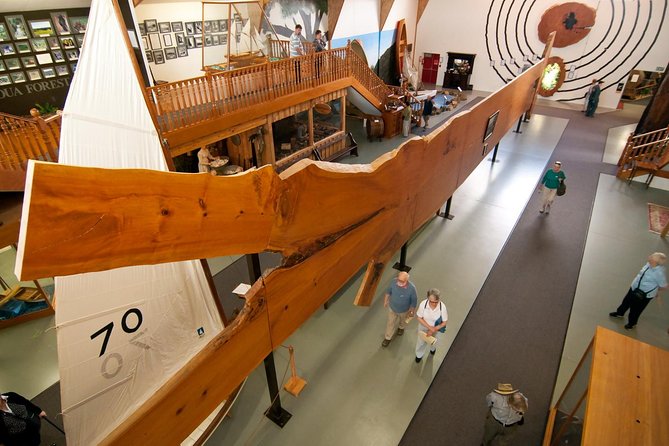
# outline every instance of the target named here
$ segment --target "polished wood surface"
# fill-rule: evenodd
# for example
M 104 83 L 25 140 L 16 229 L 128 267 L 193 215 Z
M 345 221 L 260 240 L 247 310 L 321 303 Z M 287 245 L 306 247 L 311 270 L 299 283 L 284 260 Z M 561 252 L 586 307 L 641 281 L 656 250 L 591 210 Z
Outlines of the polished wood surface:
M 90 169 L 39 163 L 32 163 L 29 211 L 21 247 L 20 276 L 64 275 L 139 264 L 146 264 L 270 250 L 283 254 L 283 265 L 265 273 L 246 296 L 247 302 L 241 316 L 217 336 L 133 415 L 114 431 L 103 444 L 174 444 L 194 429 L 270 352 L 277 347 L 366 264 L 368 268 L 355 300 L 358 305 L 370 305 L 387 262 L 416 229 L 426 222 L 466 178 L 530 105 L 533 86 L 544 68 L 543 60 L 503 88 L 453 118 L 426 137 L 412 139 L 368 165 L 344 165 L 302 160 L 279 175 L 267 167 L 230 177 L 135 170 Z M 489 116 L 500 110 L 495 130 L 485 147 L 483 137 Z M 402 188 L 397 189 L 397 178 L 404 178 Z
M 639 170 L 635 168 L 638 163 L 643 163 L 656 164 L 658 169 L 661 169 L 669 163 L 669 150 L 666 149 L 669 144 L 669 127 L 641 134 L 630 134 L 623 150 L 617 164 L 618 165 L 617 176 L 620 178 L 627 179 L 631 176 L 647 174 L 647 171 Z
M 669 394 L 669 380 L 666 373 L 669 368 L 669 352 L 607 329 L 598 326 L 595 338 L 593 363 L 590 378 L 582 444 L 586 446 L 616 445 L 657 446 L 669 444 L 669 404 L 666 399 Z
M 546 43 L 551 32 L 557 32 L 553 46 L 557 48 L 563 48 L 574 44 L 585 38 L 589 33 L 591 28 L 595 25 L 596 15 L 596 9 L 580 2 L 566 2 L 548 8 L 543 14 L 538 26 L 538 35 L 539 39 L 542 43 Z

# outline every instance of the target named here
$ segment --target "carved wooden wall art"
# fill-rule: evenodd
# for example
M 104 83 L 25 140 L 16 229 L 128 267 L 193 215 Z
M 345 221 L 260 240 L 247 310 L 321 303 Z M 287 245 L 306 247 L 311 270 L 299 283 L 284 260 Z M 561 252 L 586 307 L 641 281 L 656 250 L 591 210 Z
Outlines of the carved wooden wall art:
M 556 36 L 553 45 L 555 47 L 560 48 L 572 45 L 578 42 L 588 35 L 592 26 L 594 26 L 596 17 L 596 9 L 582 3 L 576 2 L 569 2 L 553 6 L 546 10 L 542 16 L 538 28 L 539 39 L 542 43 L 546 43 L 550 32 L 556 31 Z
M 239 316 L 219 334 L 131 417 L 115 429 L 103 444 L 154 445 L 178 444 L 264 359 L 364 266 L 368 267 L 354 303 L 369 306 L 387 262 L 416 229 L 431 218 L 531 104 L 535 94 L 534 86 L 546 66 L 543 60 L 472 108 L 455 116 L 428 137 L 410 139 L 395 150 L 366 165 L 346 165 L 302 160 L 279 175 L 269 166 L 231 177 L 138 170 L 123 170 L 75 167 L 41 162 L 30 162 L 18 270 L 21 279 L 97 271 L 131 265 L 149 264 L 270 250 L 283 254 L 283 265 L 265 272 L 246 295 L 246 304 Z M 486 146 L 482 142 L 489 117 L 499 109 L 499 118 Z
M 539 86 L 538 93 L 540 95 L 546 97 L 552 96 L 555 92 L 557 92 L 564 82 L 566 74 L 564 62 L 562 58 L 556 56 L 552 56 L 547 61 L 543 76 Z

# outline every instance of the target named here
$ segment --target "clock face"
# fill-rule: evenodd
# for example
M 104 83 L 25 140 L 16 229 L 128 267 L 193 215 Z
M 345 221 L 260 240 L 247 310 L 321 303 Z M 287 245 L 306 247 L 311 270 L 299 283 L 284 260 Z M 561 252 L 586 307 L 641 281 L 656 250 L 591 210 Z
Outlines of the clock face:
M 561 86 L 564 81 L 566 73 L 564 63 L 562 59 L 554 56 L 548 59 L 543 75 L 538 93 L 542 96 L 547 97 L 552 96 Z

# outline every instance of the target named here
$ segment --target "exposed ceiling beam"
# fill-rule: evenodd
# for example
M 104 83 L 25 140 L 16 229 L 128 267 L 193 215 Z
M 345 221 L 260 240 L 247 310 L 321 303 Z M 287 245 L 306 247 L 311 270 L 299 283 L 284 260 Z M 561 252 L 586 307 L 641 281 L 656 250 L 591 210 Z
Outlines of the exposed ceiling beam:
M 383 30 L 386 21 L 391 10 L 395 0 L 381 0 L 380 11 L 380 30 Z
M 328 29 L 329 39 L 331 39 L 334 34 L 337 23 L 344 4 L 344 0 L 328 0 Z
M 421 17 L 429 2 L 429 0 L 418 0 L 417 19 L 417 21 L 419 21 Z

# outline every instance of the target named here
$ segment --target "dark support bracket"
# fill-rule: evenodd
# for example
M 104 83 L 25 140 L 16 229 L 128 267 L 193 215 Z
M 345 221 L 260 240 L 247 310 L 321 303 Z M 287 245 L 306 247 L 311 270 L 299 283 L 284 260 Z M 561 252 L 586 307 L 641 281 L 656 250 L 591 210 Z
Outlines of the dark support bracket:
M 499 145 L 499 143 L 497 143 L 494 148 L 493 153 L 493 155 L 491 159 L 489 160 L 493 163 L 499 162 L 500 161 L 495 158 L 497 158 L 497 154 Z
M 521 116 L 518 121 L 516 129 L 515 128 L 514 133 L 517 133 L 522 134 L 521 127 L 521 125 L 523 121 L 523 116 L 525 115 L 521 115 Z
M 449 220 L 453 220 L 454 216 L 454 215 L 450 214 L 451 203 L 452 201 L 452 195 L 447 201 L 446 203 L 446 207 L 443 213 L 439 209 L 436 214 L 437 216 L 448 219 Z
M 264 359 L 264 363 L 271 404 L 265 413 L 268 418 L 280 427 L 283 428 L 292 416 L 289 412 L 282 408 L 279 392 L 279 388 L 274 359 L 273 352 L 270 352 L 268 356 Z M 248 254 L 246 257 L 250 281 L 253 285 L 261 276 L 261 270 L 259 256 L 258 254 Z
M 393 269 L 404 272 L 408 272 L 412 269 L 411 267 L 406 265 L 407 248 L 408 242 L 404 244 L 403 244 L 401 248 L 400 255 L 400 260 L 393 265 Z

